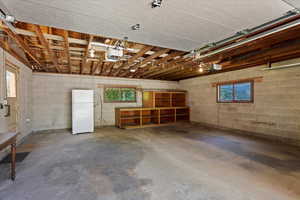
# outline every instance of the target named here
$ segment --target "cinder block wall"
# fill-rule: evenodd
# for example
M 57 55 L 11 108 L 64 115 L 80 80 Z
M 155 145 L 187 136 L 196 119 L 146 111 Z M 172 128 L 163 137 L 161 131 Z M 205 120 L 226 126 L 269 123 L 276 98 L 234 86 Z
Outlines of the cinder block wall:
M 262 136 L 272 136 L 282 138 L 287 138 L 300 143 L 300 67 L 277 70 L 262 71 L 267 66 L 260 66 L 241 70 L 194 78 L 180 81 L 180 87 L 188 91 L 189 97 L 189 104 L 191 108 L 191 121 L 198 122 L 210 125 L 246 131 L 258 133 Z M 216 103 L 216 88 L 211 86 L 213 82 L 235 80 L 256 77 L 263 76 L 263 81 L 254 84 L 254 103 Z M 274 64 L 278 66 L 291 63 L 300 63 L 300 58 Z
M 142 106 L 142 94 L 139 90 L 137 94 L 137 103 L 103 103 L 103 85 L 130 85 L 145 89 L 179 89 L 179 82 L 134 79 L 116 78 L 102 77 L 78 75 L 65 75 L 42 73 L 33 73 L 33 131 L 55 129 L 71 128 L 71 93 L 72 89 L 93 89 L 95 92 L 95 126 L 115 125 L 115 113 L 114 111 L 115 107 L 133 107 Z

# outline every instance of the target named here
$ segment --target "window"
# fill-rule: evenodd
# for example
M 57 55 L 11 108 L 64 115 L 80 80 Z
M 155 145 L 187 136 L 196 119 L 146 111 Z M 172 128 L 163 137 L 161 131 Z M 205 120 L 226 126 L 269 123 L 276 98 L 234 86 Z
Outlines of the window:
M 136 88 L 132 87 L 105 87 L 104 90 L 104 100 L 106 103 L 115 102 L 136 102 Z
M 10 98 L 16 97 L 17 88 L 16 87 L 16 74 L 10 71 L 6 70 L 6 87 L 7 97 Z
M 219 84 L 217 88 L 218 94 L 217 102 L 220 103 L 246 103 L 253 102 L 253 81 L 248 81 L 246 82 L 236 82 L 223 84 Z

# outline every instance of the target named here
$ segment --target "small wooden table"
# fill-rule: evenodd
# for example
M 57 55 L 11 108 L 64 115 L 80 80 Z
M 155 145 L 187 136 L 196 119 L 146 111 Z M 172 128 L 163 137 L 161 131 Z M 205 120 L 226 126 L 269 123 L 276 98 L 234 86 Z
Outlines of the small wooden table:
M 4 149 L 10 145 L 11 147 L 11 179 L 14 180 L 15 180 L 15 176 L 16 172 L 15 173 L 16 160 L 15 162 L 16 156 L 16 145 L 17 135 L 19 134 L 10 132 L 8 133 L 0 133 L 0 151 Z

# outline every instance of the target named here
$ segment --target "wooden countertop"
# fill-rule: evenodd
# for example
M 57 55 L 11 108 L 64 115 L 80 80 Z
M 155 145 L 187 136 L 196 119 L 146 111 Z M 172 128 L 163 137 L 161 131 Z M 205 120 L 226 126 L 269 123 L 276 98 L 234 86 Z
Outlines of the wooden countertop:
M 0 133 L 0 148 L 1 150 L 1 146 L 7 142 L 8 141 L 14 138 L 18 135 L 18 133 L 12 132 L 7 132 L 5 133 Z

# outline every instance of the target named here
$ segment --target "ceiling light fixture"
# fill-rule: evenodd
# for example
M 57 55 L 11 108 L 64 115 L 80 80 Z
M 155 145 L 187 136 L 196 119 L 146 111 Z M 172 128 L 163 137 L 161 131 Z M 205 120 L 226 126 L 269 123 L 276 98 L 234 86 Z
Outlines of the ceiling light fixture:
M 161 7 L 162 1 L 163 0 L 153 0 L 151 4 L 152 8 Z
M 198 71 L 201 73 L 205 72 L 204 71 L 203 64 L 201 63 L 200 62 Z
M 130 27 L 132 28 L 130 29 L 135 30 L 139 30 L 140 28 L 140 24 L 136 24 Z
M 213 70 L 222 70 L 222 65 L 218 64 L 213 64 L 212 66 Z

